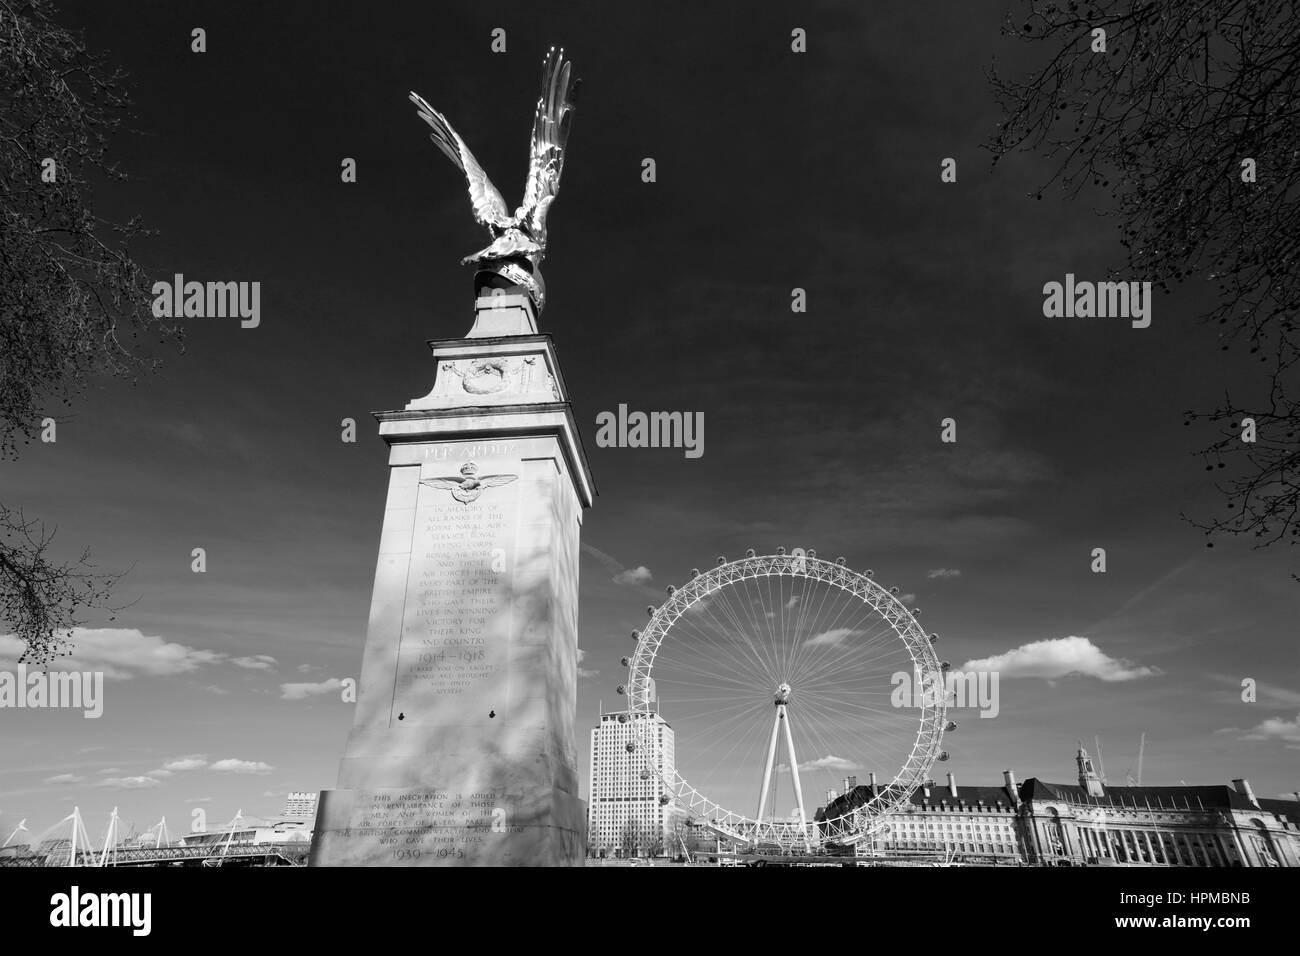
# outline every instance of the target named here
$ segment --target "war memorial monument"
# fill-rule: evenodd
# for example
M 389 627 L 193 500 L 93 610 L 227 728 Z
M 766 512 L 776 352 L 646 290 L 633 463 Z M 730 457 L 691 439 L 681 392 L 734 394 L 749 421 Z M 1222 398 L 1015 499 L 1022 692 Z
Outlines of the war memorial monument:
M 476 266 L 474 322 L 466 337 L 430 341 L 435 372 L 432 390 L 398 410 L 375 413 L 389 452 L 390 475 L 354 723 L 341 761 L 336 789 L 320 793 L 311 866 L 581 865 L 585 855 L 585 805 L 579 798 L 574 729 L 576 698 L 579 540 L 583 511 L 593 503 L 593 484 L 550 336 L 537 330 L 546 292 L 539 268 L 546 250 L 546 216 L 559 185 L 577 85 L 562 51 L 547 54 L 531 139 L 530 163 L 524 198 L 513 214 L 446 117 L 411 93 L 435 143 L 466 175 L 475 217 L 492 235 L 491 245 L 463 260 Z

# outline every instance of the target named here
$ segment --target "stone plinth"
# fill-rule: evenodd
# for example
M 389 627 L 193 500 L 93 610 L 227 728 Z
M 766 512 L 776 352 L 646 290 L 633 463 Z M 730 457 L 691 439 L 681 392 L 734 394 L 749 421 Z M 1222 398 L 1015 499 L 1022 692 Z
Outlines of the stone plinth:
M 433 391 L 399 411 L 376 413 L 389 448 L 390 480 L 354 724 L 340 767 L 337 789 L 320 794 L 311 865 L 581 865 L 585 854 L 585 806 L 578 796 L 574 726 L 576 698 L 579 531 L 594 491 L 549 336 L 532 334 L 489 335 L 483 331 L 532 321 L 531 310 L 480 299 L 477 337 L 430 343 L 438 368 Z

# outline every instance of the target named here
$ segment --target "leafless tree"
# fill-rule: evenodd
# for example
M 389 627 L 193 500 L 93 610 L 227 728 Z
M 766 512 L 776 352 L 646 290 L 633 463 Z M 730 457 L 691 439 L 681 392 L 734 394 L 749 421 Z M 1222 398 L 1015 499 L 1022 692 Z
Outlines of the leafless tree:
M 50 0 L 0 0 L 0 459 L 17 457 L 19 446 L 34 439 L 53 410 L 67 411 L 92 379 L 105 376 L 133 378 L 157 363 L 145 356 L 144 339 L 179 341 L 179 329 L 152 316 L 151 282 L 130 253 L 130 240 L 145 233 L 137 219 L 116 225 L 93 214 L 93 186 L 125 177 L 108 159 L 109 138 L 130 115 L 122 74 L 108 67 L 103 56 L 89 52 L 82 38 L 56 24 Z M 46 663 L 66 643 L 66 632 L 86 609 L 102 607 L 115 577 L 98 573 L 85 559 L 61 564 L 48 554 L 53 532 L 11 508 L 0 506 L 0 632 L 13 632 L 27 645 L 23 659 Z
M 1204 320 L 1218 327 L 1220 348 L 1239 351 L 1259 373 L 1244 382 L 1245 397 L 1226 392 L 1216 409 L 1187 411 L 1185 425 L 1197 423 L 1214 431 L 1196 453 L 1208 471 L 1232 468 L 1217 486 L 1226 497 L 1226 515 L 1189 518 L 1209 539 L 1215 532 L 1253 536 L 1259 545 L 1300 541 L 1300 418 L 1296 308 L 1300 303 L 1300 27 L 1296 0 L 1024 0 L 1004 23 L 1004 33 L 1042 48 L 1044 64 L 1025 78 L 989 74 L 1004 117 L 988 145 L 995 162 L 1015 149 L 1033 150 L 1054 161 L 1034 195 L 1057 185 L 1072 199 L 1085 190 L 1108 192 L 1112 201 L 1102 213 L 1115 218 L 1127 256 L 1127 273 L 1167 291 L 1190 280 L 1204 294 Z M 1242 423 L 1252 418 L 1257 441 L 1243 441 Z

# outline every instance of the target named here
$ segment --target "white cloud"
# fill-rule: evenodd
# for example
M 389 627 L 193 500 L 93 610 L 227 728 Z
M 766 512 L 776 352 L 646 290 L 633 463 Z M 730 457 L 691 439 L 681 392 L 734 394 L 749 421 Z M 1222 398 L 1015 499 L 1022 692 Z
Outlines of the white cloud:
M 82 776 L 70 773 L 65 773 L 46 778 L 42 783 L 54 785 L 66 785 L 83 783 L 86 779 Z
M 916 594 L 912 593 L 907 593 L 899 596 L 900 601 L 905 604 L 911 604 L 916 601 Z
M 163 770 L 171 772 L 182 772 L 191 770 L 202 769 L 208 765 L 208 761 L 201 756 L 194 755 L 174 759 L 166 762 L 162 766 Z
M 582 552 L 593 557 L 602 564 L 614 583 L 641 591 L 649 596 L 660 597 L 659 593 L 647 585 L 652 576 L 650 571 L 643 566 L 631 568 L 627 568 L 613 556 L 585 542 L 581 544 Z
M 252 656 L 235 657 L 231 659 L 231 663 L 238 667 L 253 670 L 273 671 L 277 662 L 274 657 L 267 655 L 256 655 Z
M 959 577 L 963 574 L 960 569 L 939 568 L 927 571 L 926 576 L 929 579 L 946 579 Z
M 74 648 L 70 655 L 58 658 L 51 665 L 53 669 L 103 672 L 107 679 L 129 679 L 135 676 L 170 676 L 192 672 L 203 666 L 223 661 L 224 655 L 167 641 L 161 637 L 145 635 L 138 629 L 115 628 L 95 629 L 75 628 L 69 635 Z M 0 635 L 0 667 L 14 665 L 26 646 L 14 635 Z
M 586 652 L 582 648 L 578 648 L 577 653 L 577 674 L 580 679 L 594 678 L 598 675 L 598 671 L 584 668 L 581 665 L 586 656 Z
M 280 688 L 283 700 L 303 700 L 312 697 L 330 694 L 339 691 L 342 686 L 342 681 L 337 678 L 331 678 L 321 682 L 291 683 L 281 683 Z
M 806 640 L 803 644 L 808 647 L 831 647 L 838 646 L 844 639 L 857 633 L 856 631 L 850 628 L 836 628 L 820 633 Z
M 847 759 L 829 754 L 825 756 L 798 764 L 801 773 L 825 770 L 836 771 L 851 771 L 859 769 L 859 765 Z M 789 773 L 789 765 L 779 764 L 777 768 L 777 773 Z
M 648 568 L 644 566 L 637 566 L 639 567 L 625 569 L 614 576 L 612 580 L 616 583 L 622 585 L 647 584 L 652 579 L 652 575 Z
M 1300 713 L 1293 721 L 1280 717 L 1273 717 L 1266 719 L 1243 735 L 1241 740 L 1256 741 L 1279 740 L 1291 745 L 1300 745 Z
M 100 782 L 100 785 L 117 789 L 144 789 L 159 786 L 161 781 L 151 776 L 142 776 L 120 777 L 108 778 Z
M 298 672 L 304 674 L 312 672 L 314 668 L 308 664 L 300 664 L 297 668 Z
M 197 797 L 187 798 L 184 802 L 188 804 L 193 803 L 202 803 L 211 802 L 213 798 L 210 796 L 205 796 L 201 797 Z
M 1023 677 L 1039 677 L 1050 681 L 1072 675 L 1093 677 L 1104 682 L 1120 682 L 1158 675 L 1160 671 L 1156 668 L 1136 665 L 1132 662 L 1110 657 L 1085 637 L 1071 636 L 1033 642 L 992 657 L 968 661 L 962 666 L 961 671 L 997 671 L 1002 678 Z
M 242 774 L 262 774 L 271 772 L 274 768 L 265 762 L 257 761 L 249 761 L 232 758 L 228 758 L 214 762 L 209 768 L 215 771 Z
M 794 609 L 800 602 L 800 596 L 794 594 L 785 604 L 785 609 Z
M 829 755 L 800 764 L 800 771 L 832 770 L 839 771 L 848 771 L 858 769 L 858 765 L 847 759 L 832 755 Z

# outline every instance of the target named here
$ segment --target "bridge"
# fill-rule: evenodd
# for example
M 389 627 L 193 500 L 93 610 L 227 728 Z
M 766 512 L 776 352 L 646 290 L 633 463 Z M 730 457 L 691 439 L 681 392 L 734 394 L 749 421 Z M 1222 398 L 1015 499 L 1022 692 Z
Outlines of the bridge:
M 122 847 L 108 849 L 103 866 L 305 866 L 310 849 L 310 841 L 295 841 L 286 843 L 173 845 L 152 847 Z M 0 855 L 0 867 L 51 867 L 68 866 L 69 849 L 64 847 L 47 854 L 41 853 L 17 854 L 9 856 Z

